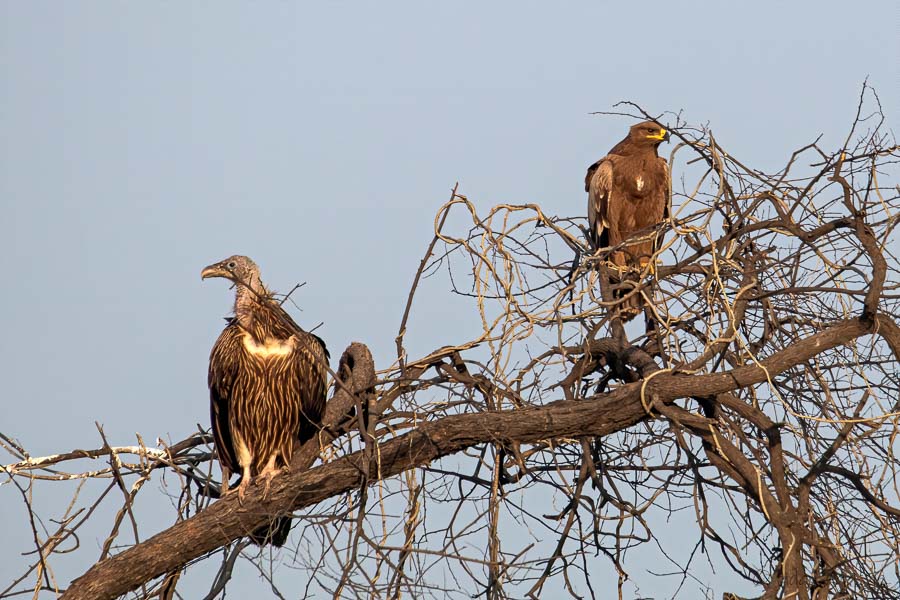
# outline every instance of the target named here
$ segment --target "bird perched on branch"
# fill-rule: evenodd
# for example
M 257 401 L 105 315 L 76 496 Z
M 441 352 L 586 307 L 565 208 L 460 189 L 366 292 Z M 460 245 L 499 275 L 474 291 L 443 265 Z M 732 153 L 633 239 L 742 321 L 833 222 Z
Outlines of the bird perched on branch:
M 611 274 L 615 280 L 637 282 L 641 272 L 648 264 L 660 244 L 653 228 L 668 217 L 668 203 L 669 175 L 666 161 L 657 154 L 658 145 L 670 139 L 670 133 L 657 122 L 647 121 L 632 126 L 627 137 L 614 146 L 605 157 L 589 166 L 585 180 L 585 188 L 588 193 L 588 213 L 591 242 L 595 248 L 614 248 L 609 257 Z M 644 303 L 640 294 L 633 294 L 620 309 L 623 320 L 631 320 L 642 308 Z
M 260 280 L 259 267 L 246 256 L 233 256 L 202 269 L 201 278 L 221 277 L 233 282 L 235 290 L 234 313 L 213 347 L 210 358 L 208 380 L 214 441 L 222 470 L 223 492 L 227 494 L 229 478 L 234 471 L 242 474 L 237 492 L 242 499 L 253 477 L 260 478 L 266 490 L 279 469 L 289 465 L 295 448 L 316 435 L 325 406 L 329 354 L 322 339 L 300 328 L 273 297 Z M 291 517 L 280 517 L 272 523 L 252 533 L 250 538 L 258 544 L 284 545 L 290 529 Z

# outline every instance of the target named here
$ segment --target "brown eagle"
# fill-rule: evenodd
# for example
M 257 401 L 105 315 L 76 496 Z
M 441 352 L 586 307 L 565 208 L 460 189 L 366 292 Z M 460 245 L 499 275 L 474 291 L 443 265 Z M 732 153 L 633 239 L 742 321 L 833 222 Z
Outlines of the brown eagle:
M 258 266 L 246 256 L 233 256 L 202 269 L 201 278 L 222 277 L 234 283 L 235 291 L 234 313 L 211 350 L 208 375 L 212 426 L 215 445 L 222 470 L 223 493 L 227 493 L 231 473 L 241 473 L 238 493 L 242 499 L 253 477 L 260 476 L 266 490 L 279 469 L 290 464 L 294 448 L 315 436 L 320 425 L 325 405 L 329 354 L 322 339 L 300 328 L 261 283 Z M 290 529 L 291 517 L 280 517 L 272 523 L 252 533 L 250 538 L 258 544 L 284 545 Z
M 653 234 L 653 228 L 668 217 L 668 169 L 666 161 L 657 154 L 658 145 L 670 139 L 670 133 L 657 122 L 648 121 L 631 126 L 628 136 L 613 147 L 606 156 L 590 166 L 585 179 L 585 188 L 588 193 L 588 215 L 591 241 L 595 249 L 617 247 L 610 255 L 615 279 L 637 281 L 636 273 L 646 266 L 660 244 Z M 638 293 L 629 298 L 621 313 L 624 320 L 632 319 L 642 309 L 643 301 Z

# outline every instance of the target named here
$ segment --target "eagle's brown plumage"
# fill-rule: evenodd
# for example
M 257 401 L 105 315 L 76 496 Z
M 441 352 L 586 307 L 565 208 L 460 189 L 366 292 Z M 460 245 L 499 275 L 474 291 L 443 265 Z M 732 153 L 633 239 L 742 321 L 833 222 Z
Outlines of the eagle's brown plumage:
M 658 242 L 652 228 L 668 216 L 668 169 L 665 159 L 658 156 L 657 149 L 661 142 L 669 140 L 669 132 L 656 122 L 648 121 L 632 126 L 627 137 L 614 146 L 607 155 L 589 167 L 585 180 L 585 188 L 588 193 L 588 214 L 591 240 L 595 248 L 619 247 L 609 255 L 620 280 L 635 280 L 634 276 L 625 277 L 627 270 L 637 271 L 646 265 L 658 247 Z M 632 296 L 622 308 L 622 317 L 627 320 L 636 315 L 643 305 L 640 294 Z
M 238 493 L 243 495 L 252 478 L 260 475 L 267 485 L 280 468 L 290 464 L 294 448 L 315 436 L 325 407 L 328 356 L 324 342 L 316 336 L 301 329 L 272 297 L 260 280 L 258 266 L 247 257 L 233 256 L 203 269 L 201 278 L 224 277 L 236 285 L 234 313 L 211 351 L 208 376 L 213 436 L 223 474 L 223 490 L 227 490 L 229 477 L 236 472 L 242 474 Z M 281 517 L 272 524 L 252 533 L 250 537 L 258 544 L 284 545 L 290 528 L 290 517 Z

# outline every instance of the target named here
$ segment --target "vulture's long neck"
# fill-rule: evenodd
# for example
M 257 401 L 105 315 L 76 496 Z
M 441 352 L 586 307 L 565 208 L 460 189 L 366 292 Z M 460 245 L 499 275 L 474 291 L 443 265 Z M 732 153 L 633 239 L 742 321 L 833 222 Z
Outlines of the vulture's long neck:
M 248 331 L 255 333 L 259 326 L 257 316 L 259 313 L 262 303 L 267 296 L 268 292 L 257 276 L 252 276 L 247 285 L 241 284 L 236 284 L 236 288 L 234 312 L 239 324 Z

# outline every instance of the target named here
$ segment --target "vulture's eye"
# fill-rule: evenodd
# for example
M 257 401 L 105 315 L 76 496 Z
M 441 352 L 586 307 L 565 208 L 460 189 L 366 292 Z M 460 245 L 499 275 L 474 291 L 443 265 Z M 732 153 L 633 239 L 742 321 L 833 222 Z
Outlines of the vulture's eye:
M 227 266 L 230 270 L 231 269 L 235 268 L 236 265 L 235 262 L 231 261 L 233 262 L 229 262 Z

